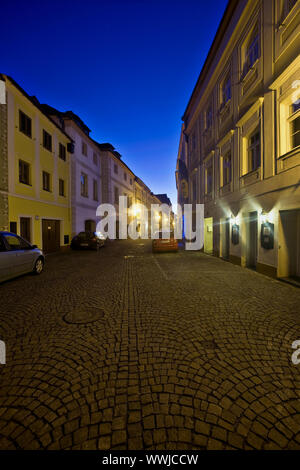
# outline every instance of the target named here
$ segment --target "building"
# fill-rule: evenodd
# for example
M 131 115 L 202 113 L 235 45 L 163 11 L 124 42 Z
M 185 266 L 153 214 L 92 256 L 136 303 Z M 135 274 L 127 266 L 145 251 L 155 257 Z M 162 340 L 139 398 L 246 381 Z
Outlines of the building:
M 1 227 L 19 234 L 32 243 L 38 245 L 47 253 L 68 246 L 70 242 L 71 230 L 70 170 L 70 147 L 73 141 L 57 124 L 44 113 L 37 98 L 29 96 L 12 78 L 2 74 L 0 78 L 6 94 L 6 108 L 1 108 L 1 122 L 5 127 L 1 129 L 1 135 L 2 143 L 6 138 L 7 148 L 1 146 L 1 166 L 4 171 L 1 177 L 1 204 L 5 211 L 1 221 Z
M 118 238 L 119 230 L 119 196 L 127 196 L 127 204 L 129 208 L 132 205 L 134 200 L 134 181 L 135 175 L 125 163 L 122 159 L 120 153 L 116 151 L 114 147 L 109 143 L 98 143 L 98 147 L 100 151 L 102 166 L 102 202 L 114 205 L 117 217 L 117 224 L 116 233 Z M 128 210 L 128 225 L 130 222 L 130 215 Z
M 275 277 L 286 278 L 300 277 L 300 41 L 300 2 L 295 0 L 262 0 L 258 1 L 230 0 L 184 114 L 180 148 L 180 160 L 186 163 L 188 178 L 188 202 L 205 204 L 205 218 L 204 251 Z M 183 155 L 184 139 L 186 140 L 187 156 Z
M 73 144 L 73 152 L 71 162 L 71 194 L 72 216 L 72 236 L 82 231 L 95 231 L 97 222 L 96 213 L 97 207 L 102 201 L 101 159 L 98 145 L 90 136 L 90 130 L 84 122 L 75 114 L 71 111 L 61 112 L 48 105 L 43 105 L 43 110 L 72 138 Z
M 8 160 L 7 137 L 7 109 L 6 92 L 5 81 L 0 80 L 0 230 L 8 230 L 9 226 L 8 201 Z
M 187 167 L 188 162 L 187 159 L 187 140 L 185 135 L 183 131 L 184 127 L 182 126 L 180 137 L 179 148 L 177 157 L 175 177 L 176 178 L 177 198 L 177 202 L 181 207 L 185 204 L 187 204 L 189 200 L 188 193 L 188 183 L 189 177 Z

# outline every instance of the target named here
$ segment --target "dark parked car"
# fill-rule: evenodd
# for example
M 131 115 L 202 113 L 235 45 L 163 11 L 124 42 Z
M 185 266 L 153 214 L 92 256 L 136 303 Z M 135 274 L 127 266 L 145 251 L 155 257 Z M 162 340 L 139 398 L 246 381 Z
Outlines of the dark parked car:
M 105 244 L 105 240 L 104 236 L 101 233 L 97 232 L 80 232 L 72 239 L 71 244 L 71 248 L 74 249 L 94 249 L 96 250 Z
M 27 241 L 21 237 L 13 233 L 4 231 L 0 231 L 0 282 L 7 280 L 26 273 L 32 272 L 36 274 L 40 274 L 43 271 L 45 259 L 43 252 L 34 245 L 32 245 Z

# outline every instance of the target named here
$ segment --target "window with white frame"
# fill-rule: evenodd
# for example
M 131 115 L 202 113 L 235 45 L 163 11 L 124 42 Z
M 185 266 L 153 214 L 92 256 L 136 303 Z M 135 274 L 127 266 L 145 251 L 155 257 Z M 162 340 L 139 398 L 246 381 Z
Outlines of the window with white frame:
M 254 171 L 260 167 L 261 163 L 261 144 L 260 139 L 260 137 L 261 139 L 259 127 L 248 137 L 247 160 L 247 171 L 248 173 L 252 171 Z
M 93 182 L 93 199 L 94 201 L 98 201 L 98 184 L 97 180 L 94 179 Z
M 83 140 L 82 142 L 82 154 L 85 156 L 87 156 L 87 145 Z
M 288 120 L 289 122 L 289 131 L 290 145 L 290 149 L 292 150 L 297 147 L 300 146 L 300 99 L 299 99 L 290 105 L 290 115 Z
M 81 179 L 80 177 L 81 187 L 81 196 L 86 197 L 88 197 L 88 177 L 85 173 L 81 173 Z

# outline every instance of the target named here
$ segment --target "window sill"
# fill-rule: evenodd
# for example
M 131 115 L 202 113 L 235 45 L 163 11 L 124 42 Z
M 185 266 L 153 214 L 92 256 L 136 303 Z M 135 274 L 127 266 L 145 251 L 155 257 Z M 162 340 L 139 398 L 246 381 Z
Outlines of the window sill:
M 230 181 L 231 182 L 227 183 L 220 187 L 219 192 L 220 197 L 221 197 L 228 194 L 228 193 L 232 192 L 232 182 Z
M 224 104 L 222 103 L 219 109 L 219 115 L 222 116 L 230 106 L 231 101 L 231 97 L 229 100 L 227 100 Z
M 53 154 L 52 149 L 51 150 L 47 148 L 43 145 L 42 144 L 42 148 L 52 154 L 52 152 Z
M 260 57 L 258 57 L 251 67 L 245 72 L 241 74 L 241 80 L 240 78 L 241 83 L 245 83 L 251 76 L 255 71 L 260 60 Z
M 25 136 L 31 140 L 33 140 L 32 135 L 30 136 L 26 134 L 26 133 L 22 131 L 18 128 L 19 132 L 23 134 L 21 135 L 24 135 Z
M 242 186 L 245 186 L 253 184 L 259 181 L 260 180 L 261 172 L 261 167 L 258 167 L 258 168 L 249 172 L 245 174 L 240 177 L 240 182 Z
M 19 183 L 24 185 L 27 186 L 31 187 L 33 186 L 29 183 L 24 182 L 20 181 L 19 182 Z
M 278 158 L 278 160 L 289 158 L 300 152 L 300 146 L 298 146 L 289 151 L 284 154 L 280 155 Z
M 297 166 L 300 164 L 300 146 L 296 147 L 290 151 L 278 157 L 278 161 L 277 172 L 279 173 L 283 171 L 288 170 Z

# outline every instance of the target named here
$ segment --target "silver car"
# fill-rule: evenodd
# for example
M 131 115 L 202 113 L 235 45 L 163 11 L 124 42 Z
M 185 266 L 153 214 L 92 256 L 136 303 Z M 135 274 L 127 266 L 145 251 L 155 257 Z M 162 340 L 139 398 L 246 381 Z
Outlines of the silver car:
M 34 245 L 32 245 L 24 239 L 16 234 L 4 231 L 0 231 L 0 282 L 2 282 L 20 275 L 31 272 L 39 274 L 43 271 L 45 259 L 43 252 Z

